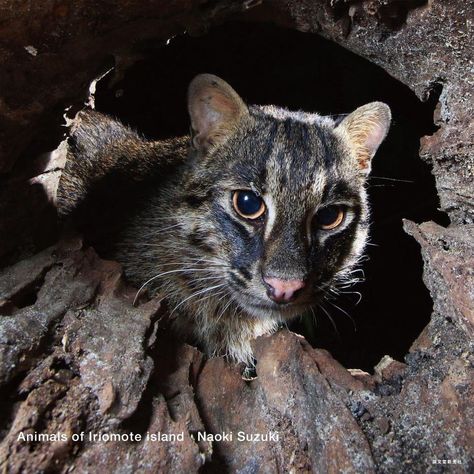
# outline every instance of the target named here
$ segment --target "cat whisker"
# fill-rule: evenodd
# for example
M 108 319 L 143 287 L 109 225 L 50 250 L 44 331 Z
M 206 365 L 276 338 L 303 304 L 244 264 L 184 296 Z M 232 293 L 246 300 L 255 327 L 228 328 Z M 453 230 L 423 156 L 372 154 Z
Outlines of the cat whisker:
M 317 304 L 318 307 L 323 310 L 323 311 L 326 315 L 330 321 L 333 327 L 335 332 L 337 335 L 339 340 L 341 340 L 341 337 L 336 325 L 333 319 L 328 312 L 322 305 L 323 304 Z
M 340 311 L 350 319 L 353 325 L 354 331 L 355 333 L 357 330 L 357 329 L 355 321 L 348 313 L 337 305 L 332 302 L 328 300 L 329 301 L 327 302 Z
M 179 303 L 171 312 L 169 316 L 171 318 L 175 311 L 185 303 L 191 299 L 199 295 L 210 291 L 214 289 L 219 288 L 225 285 L 225 283 L 221 283 L 223 284 L 216 285 L 208 288 L 203 289 L 205 290 L 200 290 L 192 294 Z
M 365 274 L 364 270 L 363 270 L 359 268 L 360 269 L 353 269 L 355 270 L 350 273 L 352 275 L 357 273 L 361 273 L 362 275 L 362 279 L 366 280 L 365 279 Z
M 143 222 L 149 222 L 153 223 L 157 221 L 170 220 L 178 221 L 185 220 L 190 220 L 197 221 L 197 223 L 200 219 L 198 217 L 194 216 L 184 216 L 172 215 L 174 216 L 158 217 L 144 217 L 140 220 Z
M 225 290 L 221 290 L 221 291 L 214 292 L 199 299 L 195 301 L 196 304 L 200 304 L 199 303 L 208 299 L 212 297 L 214 298 L 221 295 L 224 291 L 225 294 Z
M 382 187 L 388 188 L 389 187 L 394 188 L 397 186 L 390 184 L 387 184 L 383 185 L 370 185 L 367 187 L 371 188 Z
M 191 257 L 186 261 L 184 263 L 211 263 L 228 266 L 228 265 L 223 263 L 218 260 L 214 260 L 202 258 L 195 258 Z M 169 263 L 165 263 L 168 264 L 183 264 L 183 263 L 184 262 L 171 262 Z
M 157 229 L 153 229 L 153 232 L 151 232 L 147 235 L 155 235 L 160 234 L 166 230 L 173 229 L 181 226 L 181 222 L 178 222 L 178 224 L 170 225 L 169 225 L 165 227 L 160 227 Z M 142 243 L 141 245 L 143 245 Z
M 348 295 L 351 294 L 357 295 L 358 298 L 354 305 L 356 306 L 360 303 L 362 299 L 362 295 L 360 292 L 356 291 L 342 291 L 338 290 L 338 294 Z
M 351 279 L 353 280 L 348 280 L 343 282 L 337 283 L 338 288 L 343 289 L 347 289 L 353 287 L 355 284 L 364 282 L 366 280 L 362 279 Z
M 206 272 L 210 271 L 208 269 L 198 268 L 187 268 L 183 269 L 177 269 L 164 272 L 160 273 L 161 274 L 156 275 L 145 282 L 138 290 L 136 294 L 133 303 L 134 307 L 135 305 L 137 300 L 140 294 L 145 287 L 150 283 L 158 278 L 171 274 L 176 273 L 186 273 L 191 271 L 196 272 Z
M 222 277 L 220 276 L 211 276 L 209 277 L 205 277 L 192 280 L 191 283 L 199 282 L 209 280 L 216 280 L 220 279 L 221 281 Z
M 335 286 L 342 289 L 350 288 L 352 286 L 356 283 L 365 281 L 365 275 L 364 271 L 360 268 L 356 268 L 348 271 L 339 272 L 341 273 L 335 278 Z M 359 277 L 355 276 L 358 272 L 363 276 Z
M 233 315 L 232 313 L 232 318 L 235 319 L 237 318 L 237 314 L 241 315 L 242 310 L 239 311 L 239 307 L 236 305 L 235 304 Z
M 223 308 L 219 314 L 217 318 L 217 322 L 219 322 L 219 321 L 227 309 L 233 301 L 232 297 L 231 299 L 230 297 L 228 302 Z M 231 295 L 230 291 L 229 294 L 230 295 Z
M 356 291 L 343 291 L 338 287 L 332 287 L 328 290 L 335 296 L 333 297 L 341 297 L 341 296 L 349 301 L 356 306 L 360 303 L 362 299 L 362 295 L 360 292 Z M 344 295 L 357 295 L 357 300 L 355 303 L 346 296 Z
M 330 298 L 334 297 L 327 291 L 332 291 L 333 289 L 333 288 L 329 286 L 331 285 L 328 283 L 324 285 L 316 285 L 316 289 L 321 292 L 323 292 L 326 297 L 330 297 Z
M 215 264 L 211 265 L 207 263 L 201 263 L 189 261 L 185 262 L 165 263 L 161 263 L 160 266 L 179 265 L 177 266 L 191 265 L 195 266 L 202 265 L 202 268 L 228 268 L 228 266 L 223 264 Z
M 317 321 L 316 315 L 313 307 L 310 307 L 311 313 L 312 311 L 313 320 L 315 324 L 315 326 L 316 328 L 318 324 Z
M 159 267 L 160 266 L 164 266 L 175 265 L 183 267 L 186 265 L 194 265 L 192 266 L 202 265 L 206 268 L 214 268 L 229 267 L 228 265 L 215 261 L 199 259 L 192 259 L 183 261 L 176 262 L 172 262 L 160 263 Z M 209 265 L 209 263 L 211 263 L 214 265 Z
M 217 300 L 216 305 L 216 307 L 218 307 L 220 302 L 223 299 L 227 296 L 230 296 L 231 295 L 231 291 L 229 290 L 227 291 L 226 291 L 222 297 Z
M 412 180 L 399 179 L 386 177 L 373 176 L 369 176 L 369 179 L 378 179 L 390 181 L 400 182 L 413 184 L 415 182 Z
M 219 260 L 213 259 L 207 259 L 201 258 L 203 259 L 199 259 L 204 262 L 217 263 L 222 263 L 223 265 L 223 262 Z M 230 266 L 228 265 L 226 264 L 226 266 Z

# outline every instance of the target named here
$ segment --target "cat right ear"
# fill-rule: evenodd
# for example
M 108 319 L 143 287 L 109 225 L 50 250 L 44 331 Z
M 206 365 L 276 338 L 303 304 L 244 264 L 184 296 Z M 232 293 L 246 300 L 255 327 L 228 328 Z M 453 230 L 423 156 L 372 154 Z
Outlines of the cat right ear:
M 204 152 L 226 140 L 244 116 L 248 115 L 248 108 L 232 87 L 223 80 L 211 74 L 200 74 L 193 79 L 189 86 L 188 93 L 188 109 L 191 120 L 193 146 L 197 149 Z
M 381 102 L 373 102 L 360 107 L 346 117 L 336 128 L 336 132 L 340 134 L 349 145 L 356 158 L 359 168 L 366 174 L 370 172 L 371 165 L 371 161 L 378 148 L 386 136 L 390 127 L 391 117 L 391 112 L 389 106 Z

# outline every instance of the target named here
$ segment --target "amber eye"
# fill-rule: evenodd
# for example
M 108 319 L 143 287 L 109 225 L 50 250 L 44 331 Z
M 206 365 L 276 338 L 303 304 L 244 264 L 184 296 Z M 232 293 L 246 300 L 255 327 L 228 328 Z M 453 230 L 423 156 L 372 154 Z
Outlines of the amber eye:
M 342 222 L 345 214 L 343 208 L 340 206 L 329 206 L 318 210 L 315 216 L 315 221 L 317 225 L 320 229 L 326 230 L 330 230 L 334 229 L 339 226 Z
M 247 219 L 256 219 L 261 216 L 262 216 L 266 209 L 265 205 L 263 201 L 258 195 L 251 191 L 245 190 L 242 190 L 233 192 L 233 205 L 236 212 L 241 216 Z

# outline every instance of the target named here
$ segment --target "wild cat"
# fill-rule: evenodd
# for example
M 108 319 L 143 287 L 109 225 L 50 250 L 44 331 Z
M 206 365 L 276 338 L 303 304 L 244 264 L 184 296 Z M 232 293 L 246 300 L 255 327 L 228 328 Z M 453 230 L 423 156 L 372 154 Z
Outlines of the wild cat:
M 68 160 L 58 191 L 59 210 L 66 214 L 78 206 L 94 184 L 112 173 L 139 184 L 143 191 L 122 231 L 116 235 L 116 258 L 123 265 L 127 278 L 137 286 L 166 297 L 172 322 L 176 330 L 200 344 L 209 355 L 226 355 L 235 362 L 253 363 L 251 341 L 258 336 L 271 333 L 281 324 L 316 307 L 328 290 L 349 279 L 363 253 L 368 234 L 369 222 L 366 183 L 373 157 L 388 131 L 391 119 L 390 107 L 380 102 L 373 102 L 358 108 L 340 121 L 314 113 L 296 112 L 274 106 L 247 105 L 225 81 L 213 75 L 201 74 L 191 82 L 187 93 L 192 135 L 164 141 L 148 141 L 111 118 L 95 112 L 82 113 L 71 135 Z

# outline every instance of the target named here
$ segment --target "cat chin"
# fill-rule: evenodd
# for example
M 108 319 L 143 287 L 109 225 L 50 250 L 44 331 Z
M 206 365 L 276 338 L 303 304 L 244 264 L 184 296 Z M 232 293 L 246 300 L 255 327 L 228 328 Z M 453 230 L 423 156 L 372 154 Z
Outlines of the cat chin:
M 271 304 L 259 304 L 257 305 L 240 301 L 239 304 L 246 314 L 253 319 L 260 320 L 273 320 L 278 322 L 282 322 L 291 319 L 304 313 L 308 308 L 302 305 L 292 305 L 282 306 L 270 303 Z

